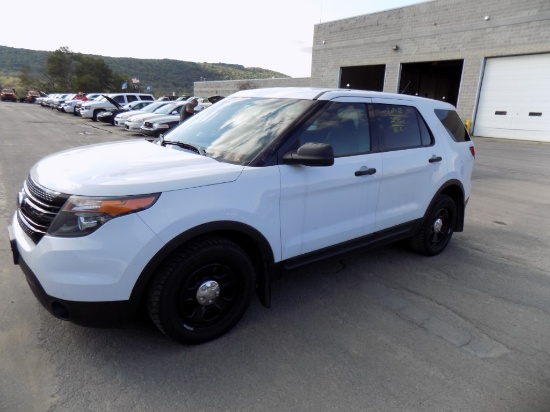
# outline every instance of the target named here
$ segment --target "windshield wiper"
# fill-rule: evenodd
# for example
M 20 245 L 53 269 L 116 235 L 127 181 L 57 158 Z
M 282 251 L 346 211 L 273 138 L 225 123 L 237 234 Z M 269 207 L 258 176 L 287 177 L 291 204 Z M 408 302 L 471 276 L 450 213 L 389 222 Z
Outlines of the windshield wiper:
M 206 156 L 206 154 L 205 150 L 198 146 L 197 146 L 187 143 L 175 141 L 168 141 L 162 140 L 161 143 L 162 146 L 170 145 L 174 145 L 179 147 L 199 154 L 199 155 Z

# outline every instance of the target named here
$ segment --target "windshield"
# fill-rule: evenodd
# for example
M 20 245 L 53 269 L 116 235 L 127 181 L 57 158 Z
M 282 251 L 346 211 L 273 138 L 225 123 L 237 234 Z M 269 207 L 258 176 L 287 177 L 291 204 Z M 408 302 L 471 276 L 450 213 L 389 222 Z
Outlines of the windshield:
M 187 143 L 201 149 L 206 155 L 219 161 L 244 165 L 250 163 L 260 152 L 264 148 L 283 132 L 286 128 L 306 111 L 315 102 L 307 100 L 253 98 L 227 98 L 188 120 L 169 133 L 166 137 L 166 141 Z
M 159 114 L 167 114 L 171 112 L 177 105 L 178 104 L 173 103 L 169 103 L 161 107 L 154 111 L 154 113 Z
M 164 106 L 169 102 L 163 101 L 161 102 L 156 102 L 152 103 L 141 109 L 140 108 L 140 112 L 145 113 L 151 113 Z

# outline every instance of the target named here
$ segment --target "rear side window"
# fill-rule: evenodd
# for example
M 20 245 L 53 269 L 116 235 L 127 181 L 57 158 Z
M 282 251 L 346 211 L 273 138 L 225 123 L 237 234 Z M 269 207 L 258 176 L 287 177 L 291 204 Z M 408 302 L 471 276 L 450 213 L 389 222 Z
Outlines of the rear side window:
M 471 140 L 469 135 L 464 125 L 455 110 L 451 110 L 435 109 L 435 113 L 441 122 L 452 139 L 457 142 L 463 142 Z
M 378 126 L 378 130 L 382 149 L 387 151 L 429 146 L 433 144 L 433 139 L 432 135 L 423 119 L 414 107 L 388 104 L 376 104 L 374 105 Z
M 148 95 L 140 95 L 140 99 L 146 101 L 152 101 L 154 100 L 152 96 Z
M 127 95 L 127 99 L 129 103 L 130 102 L 137 101 L 138 99 L 138 97 L 134 95 Z
M 117 102 L 117 103 L 121 104 L 125 104 L 126 102 L 124 96 L 125 95 L 118 95 L 111 98 Z

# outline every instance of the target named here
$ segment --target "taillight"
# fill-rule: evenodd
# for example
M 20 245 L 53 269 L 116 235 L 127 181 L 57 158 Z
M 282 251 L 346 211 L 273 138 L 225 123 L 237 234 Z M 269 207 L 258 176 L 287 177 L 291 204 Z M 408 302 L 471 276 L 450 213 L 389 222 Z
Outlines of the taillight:
M 473 157 L 475 158 L 475 148 L 474 146 L 470 146 L 470 151 Z

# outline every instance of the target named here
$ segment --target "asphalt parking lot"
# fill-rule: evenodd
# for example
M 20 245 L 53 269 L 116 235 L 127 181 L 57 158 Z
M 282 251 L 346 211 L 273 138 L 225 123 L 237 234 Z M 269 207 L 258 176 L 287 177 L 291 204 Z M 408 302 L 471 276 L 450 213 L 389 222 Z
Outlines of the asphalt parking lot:
M 118 329 L 88 329 L 54 319 L 36 302 L 18 266 L 13 266 L 7 230 L 14 209 L 16 195 L 31 166 L 41 157 L 66 148 L 114 140 L 144 138 L 118 129 L 30 104 L 0 102 L 0 373 L 0 412 L 131 411 L 453 411 L 489 411 L 546 412 L 550 410 L 550 177 L 550 144 L 474 137 L 477 155 L 473 179 L 473 192 L 467 208 L 465 232 L 455 234 L 446 252 L 431 258 L 419 256 L 400 244 L 341 257 L 298 271 L 274 284 L 271 309 L 264 309 L 256 299 L 242 321 L 224 337 L 200 346 L 181 346 L 165 338 L 145 319 Z

